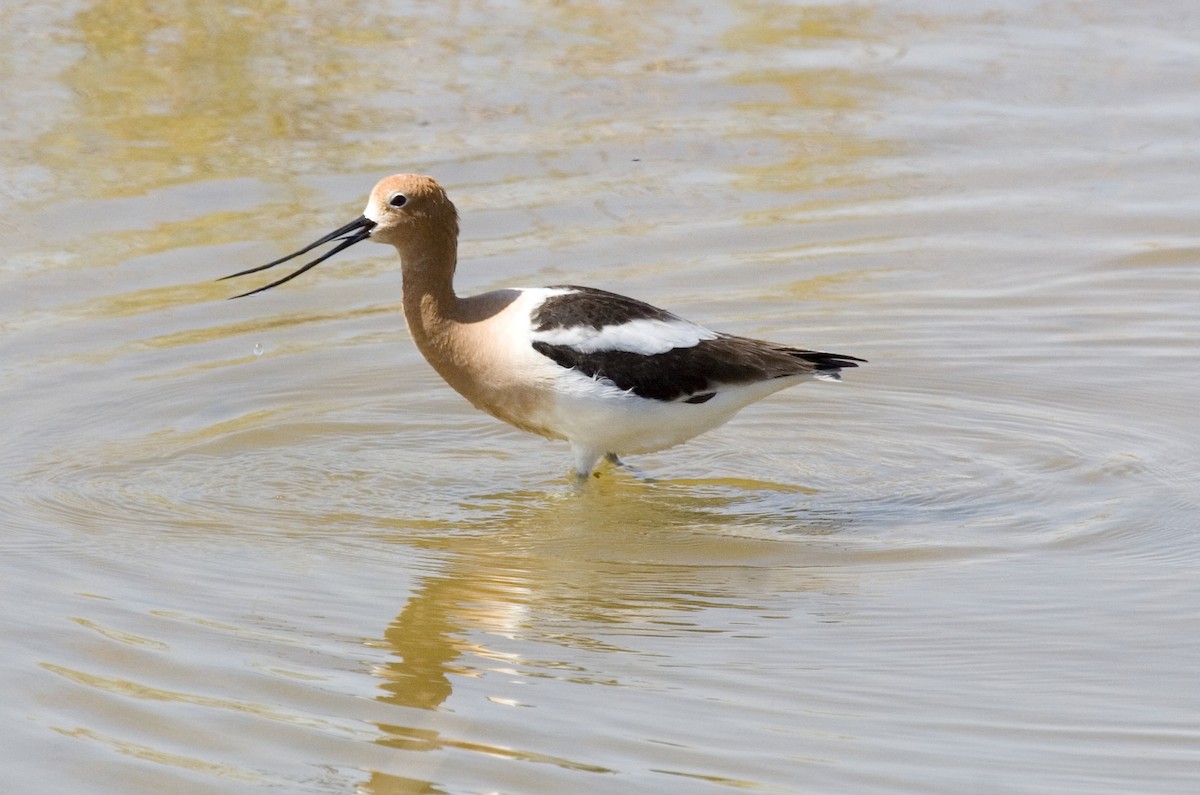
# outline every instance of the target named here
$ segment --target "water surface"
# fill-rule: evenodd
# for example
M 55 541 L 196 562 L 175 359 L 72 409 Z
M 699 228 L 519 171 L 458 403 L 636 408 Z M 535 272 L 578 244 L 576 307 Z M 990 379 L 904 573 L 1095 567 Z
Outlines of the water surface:
M 131 7 L 120 3 L 10 4 L 0 12 L 0 428 L 0 666 L 4 679 L 0 780 L 4 792 L 335 793 L 1188 793 L 1200 769 L 1197 487 L 1200 272 L 1196 14 L 1190 4 L 1149 3 L 706 4 L 396 4 Z M 362 245 L 280 289 L 239 302 L 217 277 L 279 256 L 356 216 L 376 178 L 399 170 L 431 173 L 448 187 L 463 216 L 461 291 L 569 282 L 632 293 L 719 329 L 869 358 L 841 384 L 811 384 L 776 396 L 688 446 L 635 459 L 652 480 L 610 471 L 580 494 L 570 487 L 566 446 L 523 435 L 473 411 L 419 359 L 399 317 L 399 270 L 390 250 Z

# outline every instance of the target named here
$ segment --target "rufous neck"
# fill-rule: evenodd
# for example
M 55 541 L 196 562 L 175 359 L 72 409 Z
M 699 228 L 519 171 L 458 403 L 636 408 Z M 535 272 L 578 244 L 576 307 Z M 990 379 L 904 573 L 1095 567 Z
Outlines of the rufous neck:
M 403 303 L 404 313 L 411 332 L 418 344 L 422 346 L 446 334 L 456 318 L 459 299 L 454 292 L 453 281 L 456 264 L 456 239 L 446 236 L 439 240 L 410 240 L 397 246 L 402 261 Z

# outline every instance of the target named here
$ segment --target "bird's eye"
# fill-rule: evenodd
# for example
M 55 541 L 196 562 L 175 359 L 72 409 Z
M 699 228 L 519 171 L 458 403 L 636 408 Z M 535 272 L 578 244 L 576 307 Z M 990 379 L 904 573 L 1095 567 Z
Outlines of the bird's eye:
M 402 193 L 394 193 L 389 197 L 388 202 L 389 205 L 397 208 L 402 207 L 407 204 L 408 198 Z

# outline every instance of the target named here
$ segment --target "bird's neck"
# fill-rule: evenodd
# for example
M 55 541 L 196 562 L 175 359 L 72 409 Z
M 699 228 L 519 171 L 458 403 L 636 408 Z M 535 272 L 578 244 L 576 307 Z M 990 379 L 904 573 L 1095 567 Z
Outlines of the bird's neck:
M 402 265 L 403 308 L 405 316 L 415 336 L 421 331 L 432 332 L 438 327 L 453 321 L 458 300 L 453 287 L 453 281 L 457 260 L 456 241 L 453 236 L 446 235 L 436 239 L 406 240 L 404 245 L 397 245 Z M 423 234 L 422 238 L 435 236 Z
M 411 337 L 422 354 L 446 380 L 461 391 L 460 378 L 465 364 L 461 349 L 461 299 L 454 293 L 453 280 L 456 264 L 456 239 L 447 235 L 438 239 L 406 241 L 407 245 L 397 246 L 401 257 L 403 289 L 402 306 Z

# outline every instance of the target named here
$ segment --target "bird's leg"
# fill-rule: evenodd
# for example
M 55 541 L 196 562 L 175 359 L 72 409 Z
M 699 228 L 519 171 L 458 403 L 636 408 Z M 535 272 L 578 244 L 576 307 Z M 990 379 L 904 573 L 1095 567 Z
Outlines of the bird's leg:
M 637 467 L 623 462 L 615 453 L 609 452 L 604 455 L 604 459 L 611 464 L 638 479 L 649 482 L 653 482 L 653 479 L 646 475 L 644 471 Z
M 596 464 L 603 454 L 591 448 L 572 444 L 572 453 L 574 461 L 576 482 L 580 484 L 585 483 L 593 473 Z

